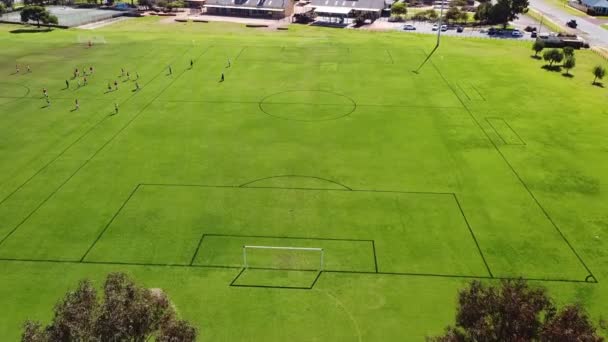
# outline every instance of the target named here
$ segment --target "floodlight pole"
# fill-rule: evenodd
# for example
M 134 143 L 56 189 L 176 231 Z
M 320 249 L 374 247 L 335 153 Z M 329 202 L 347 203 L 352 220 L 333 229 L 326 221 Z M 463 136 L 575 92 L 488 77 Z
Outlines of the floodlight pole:
M 433 49 L 427 57 L 418 68 L 414 71 L 412 72 L 417 73 L 418 73 L 439 47 L 440 43 L 441 34 L 441 30 L 443 15 L 443 9 L 444 1 L 447 1 L 445 0 L 439 0 L 441 1 L 440 10 L 439 23 L 437 33 L 437 39 L 435 47 Z

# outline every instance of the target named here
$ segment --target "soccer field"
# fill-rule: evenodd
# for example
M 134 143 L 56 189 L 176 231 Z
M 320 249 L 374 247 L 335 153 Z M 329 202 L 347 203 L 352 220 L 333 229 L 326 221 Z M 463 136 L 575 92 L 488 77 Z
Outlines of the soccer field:
M 438 333 L 453 320 L 457 290 L 473 278 L 488 281 L 521 277 L 548 288 L 559 301 L 584 303 L 596 320 L 606 313 L 608 262 L 608 158 L 608 91 L 592 85 L 591 67 L 604 61 L 589 51 L 578 51 L 573 79 L 541 69 L 542 62 L 531 58 L 530 44 L 510 41 L 447 39 L 419 73 L 413 73 L 433 47 L 434 37 L 292 26 L 288 31 L 256 30 L 230 24 L 161 24 L 156 17 L 124 21 L 90 33 L 77 29 L 37 33 L 10 33 L 16 26 L 0 26 L 0 279 L 0 334 L 3 340 L 17 340 L 24 319 L 49 320 L 55 302 L 85 276 L 99 282 L 110 271 L 125 271 L 147 286 L 166 290 L 183 316 L 200 328 L 203 341 L 416 341 Z M 86 85 L 78 86 L 73 70 L 95 68 Z M 251 249 L 244 269 L 243 245 L 305 248 L 301 249 Z M 87 34 L 106 41 L 89 47 L 82 42 Z M 41 89 L 48 89 L 49 106 Z

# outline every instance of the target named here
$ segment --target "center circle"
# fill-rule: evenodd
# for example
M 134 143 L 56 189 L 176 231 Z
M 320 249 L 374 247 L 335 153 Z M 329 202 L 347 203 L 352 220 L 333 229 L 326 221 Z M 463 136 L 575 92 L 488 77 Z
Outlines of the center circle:
M 260 110 L 266 114 L 274 117 L 288 120 L 309 122 L 312 121 L 320 121 L 333 120 L 345 117 L 355 111 L 356 107 L 354 100 L 342 94 L 329 91 L 315 90 L 294 90 L 281 92 L 269 95 L 263 98 L 259 103 Z

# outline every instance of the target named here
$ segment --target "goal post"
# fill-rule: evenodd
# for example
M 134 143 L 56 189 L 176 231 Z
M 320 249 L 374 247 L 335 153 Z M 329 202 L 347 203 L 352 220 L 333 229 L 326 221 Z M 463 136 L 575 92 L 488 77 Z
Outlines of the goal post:
M 318 271 L 323 271 L 324 267 L 324 248 L 308 247 L 269 246 L 255 245 L 243 245 L 242 249 L 243 253 L 243 268 L 263 268 L 264 266 L 268 266 L 268 268 L 273 268 L 273 263 L 278 262 L 274 259 L 281 256 L 291 256 L 291 258 L 286 258 L 287 262 L 283 259 L 278 261 L 283 265 L 275 268 L 279 269 L 283 268 L 295 270 L 308 270 L 315 265 L 318 265 Z M 263 264 L 260 266 L 256 265 L 252 266 L 253 255 L 254 251 L 262 251 L 266 253 L 266 258 L 261 258 Z M 275 254 L 274 256 L 270 256 L 267 254 Z M 311 258 L 310 255 L 318 255 Z M 288 265 L 284 266 L 286 262 Z
M 105 36 L 101 35 L 90 35 L 82 34 L 77 36 L 77 43 L 82 44 L 87 44 L 85 45 L 92 44 L 106 44 Z

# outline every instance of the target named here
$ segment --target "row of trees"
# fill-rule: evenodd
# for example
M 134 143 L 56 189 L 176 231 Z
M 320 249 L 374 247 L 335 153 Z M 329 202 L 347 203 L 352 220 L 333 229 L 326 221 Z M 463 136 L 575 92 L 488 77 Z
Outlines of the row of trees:
M 518 19 L 518 15 L 528 11 L 529 1 L 527 0 L 497 0 L 494 4 L 489 0 L 482 0 L 479 6 L 477 7 L 474 18 L 479 21 L 486 24 L 501 24 L 506 28 L 507 24 L 511 21 Z
M 468 13 L 460 8 L 454 0 L 450 5 L 444 16 L 447 21 L 457 21 L 466 22 L 468 19 Z M 394 17 L 392 18 L 405 16 L 408 12 L 407 7 L 407 3 L 403 1 L 397 1 L 391 5 L 391 15 Z M 414 20 L 418 20 L 422 21 L 427 20 L 436 20 L 439 16 L 436 10 L 432 9 L 416 13 L 412 18 Z
M 49 325 L 43 327 L 40 322 L 29 321 L 25 322 L 22 337 L 22 342 L 84 341 L 91 342 L 114 341 L 124 341 L 141 342 L 153 340 L 159 342 L 192 342 L 196 340 L 197 330 L 187 322 L 179 319 L 173 306 L 163 291 L 144 288 L 137 285 L 123 273 L 109 273 L 103 287 L 103 298 L 99 300 L 97 292 L 90 281 L 86 280 L 80 282 L 76 290 L 70 292 L 55 306 L 53 319 Z
M 561 49 L 554 48 L 543 51 L 542 59 L 549 63 L 544 68 L 551 70 L 558 70 L 562 68 L 566 69 L 565 76 L 571 76 L 570 71 L 572 69 L 576 66 L 576 59 L 574 53 L 575 52 L 574 48 L 568 46 Z M 592 70 L 594 77 L 593 85 L 602 85 L 597 81 L 603 79 L 606 73 L 606 69 L 601 65 L 597 65 Z M 544 42 L 540 40 L 536 40 L 533 44 L 532 48 L 535 53 L 534 58 L 540 59 L 541 58 L 537 55 L 544 50 L 545 46 Z M 561 65 L 556 65 L 563 62 Z
M 480 281 L 474 281 L 466 288 L 459 292 L 455 326 L 447 326 L 444 335 L 428 339 L 435 342 L 503 341 L 532 341 L 549 342 L 564 341 L 599 342 L 604 340 L 597 332 L 595 327 L 585 310 L 579 305 L 568 305 L 559 309 L 554 303 L 543 288 L 532 288 L 524 280 L 505 280 L 498 286 L 484 286 Z
M 456 3 L 457 2 L 452 2 L 449 7 L 445 14 L 445 19 L 449 22 L 453 21 L 460 22 L 466 22 L 468 19 L 468 13 L 460 8 Z
M 173 306 L 163 291 L 140 287 L 123 273 L 109 273 L 103 287 L 103 299 L 99 299 L 96 290 L 89 280 L 81 281 L 75 291 L 71 291 L 56 305 L 51 323 L 44 328 L 40 322 L 25 321 L 22 342 L 85 341 L 91 342 L 112 341 L 143 342 L 153 340 L 159 342 L 195 342 L 198 334 L 197 330 L 187 322 L 179 319 Z M 603 342 L 588 314 L 581 306 L 576 304 L 557 307 L 544 288 L 530 286 L 523 280 L 502 280 L 498 285 L 485 285 L 479 281 L 473 281 L 464 289 L 459 292 L 455 324 L 446 328 L 443 335 L 427 339 L 433 342 L 514 341 L 535 341 L 544 342 L 567 341 Z
M 527 12 L 529 4 L 529 0 L 497 0 L 494 5 L 491 0 L 481 0 L 475 12 L 474 19 L 485 24 L 500 24 L 506 27 L 509 22 L 518 18 L 518 15 Z M 455 0 L 451 2 L 445 14 L 446 21 L 466 22 L 468 19 L 468 13 L 462 8 L 467 5 L 467 0 Z M 407 3 L 402 0 L 394 3 L 391 8 L 391 14 L 394 16 L 402 16 L 407 14 Z M 430 12 L 420 13 L 411 18 L 417 20 L 433 20 L 438 18 L 437 12 L 431 9 Z

